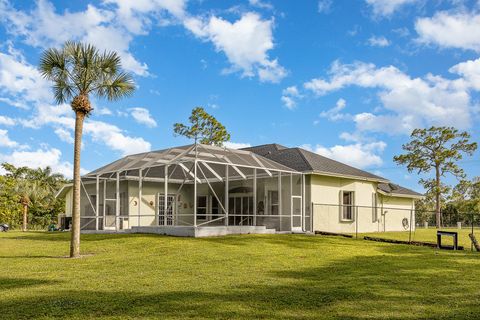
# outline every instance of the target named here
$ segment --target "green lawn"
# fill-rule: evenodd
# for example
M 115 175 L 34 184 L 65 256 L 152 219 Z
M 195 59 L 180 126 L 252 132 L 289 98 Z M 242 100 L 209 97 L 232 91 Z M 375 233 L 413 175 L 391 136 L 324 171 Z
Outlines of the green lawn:
M 69 246 L 67 233 L 10 232 L 0 234 L 0 319 L 95 318 L 111 319 L 130 318 L 210 318 L 215 319 L 280 318 L 303 319 L 337 318 L 358 319 L 476 318 L 480 318 L 480 254 L 468 252 L 438 251 L 434 249 L 321 236 L 287 235 L 253 235 L 200 239 L 166 237 L 150 235 L 82 235 L 84 258 L 71 260 L 64 258 Z
M 412 231 L 411 241 L 418 241 L 436 243 L 437 241 L 437 229 L 433 228 L 427 229 L 422 228 L 418 228 L 417 230 Z M 409 241 L 409 231 L 403 232 L 387 232 L 371 233 L 359 234 L 359 238 L 363 238 L 364 235 L 375 237 L 400 240 Z M 443 228 L 439 230 L 458 232 L 458 243 L 460 246 L 464 246 L 465 250 L 471 250 L 471 241 L 468 235 L 471 233 L 471 229 L 463 228 L 464 229 L 450 228 Z M 452 245 L 453 242 L 451 237 L 443 237 L 442 242 L 447 245 Z M 474 233 L 480 242 L 480 229 L 474 228 Z

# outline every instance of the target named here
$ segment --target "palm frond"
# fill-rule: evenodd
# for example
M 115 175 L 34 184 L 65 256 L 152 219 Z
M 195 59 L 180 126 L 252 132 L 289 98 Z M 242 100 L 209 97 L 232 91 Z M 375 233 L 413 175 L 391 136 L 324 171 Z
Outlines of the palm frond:
M 132 77 L 127 73 L 121 72 L 116 74 L 115 74 L 109 78 L 105 79 L 99 84 L 98 88 L 95 92 L 97 96 L 105 98 L 109 100 L 117 100 L 123 97 L 129 96 L 135 91 L 135 86 Z
M 78 95 L 86 95 L 91 94 L 111 100 L 116 100 L 132 94 L 135 88 L 133 80 L 130 74 L 121 71 L 121 60 L 119 55 L 115 52 L 104 51 L 102 54 L 92 45 L 69 41 L 64 44 L 63 49 L 47 49 L 42 56 L 39 69 L 43 77 L 54 82 L 53 89 L 55 99 L 57 103 L 63 103 L 68 101 Z

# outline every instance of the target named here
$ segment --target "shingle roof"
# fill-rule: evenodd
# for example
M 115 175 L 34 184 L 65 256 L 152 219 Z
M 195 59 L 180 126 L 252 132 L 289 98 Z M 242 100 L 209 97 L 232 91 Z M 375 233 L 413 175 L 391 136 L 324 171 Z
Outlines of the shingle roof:
M 93 177 L 105 175 L 111 175 L 116 172 L 122 172 L 127 174 L 142 169 L 148 169 L 149 177 L 164 177 L 163 167 L 170 164 L 170 172 L 176 173 L 181 177 L 183 170 L 179 169 L 180 163 L 188 167 L 193 166 L 194 161 L 198 160 L 211 163 L 209 167 L 221 167 L 216 169 L 220 170 L 223 165 L 232 165 L 242 167 L 257 168 L 278 171 L 293 171 L 292 169 L 280 163 L 246 150 L 238 150 L 215 146 L 198 144 L 196 145 L 189 145 L 131 155 L 122 158 L 93 171 L 85 175 L 85 177 Z M 174 171 L 175 167 L 179 170 Z
M 393 183 L 379 183 L 377 188 L 382 191 L 388 194 L 404 195 L 411 196 L 415 196 L 422 197 L 423 195 L 419 193 L 409 189 Z
M 251 147 L 243 149 L 256 153 L 274 161 L 278 162 L 295 170 L 305 172 L 313 172 L 321 174 L 321 173 L 333 175 L 349 176 L 380 181 L 388 181 L 387 179 L 328 158 L 301 148 L 289 148 L 275 144 L 271 144 L 269 145 L 264 145 Z

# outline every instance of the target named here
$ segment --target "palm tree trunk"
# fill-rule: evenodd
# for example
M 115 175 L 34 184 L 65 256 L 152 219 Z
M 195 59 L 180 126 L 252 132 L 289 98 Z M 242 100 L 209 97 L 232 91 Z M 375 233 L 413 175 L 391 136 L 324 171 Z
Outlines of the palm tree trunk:
M 23 220 L 22 231 L 27 231 L 28 219 L 28 205 L 24 204 L 23 207 Z
M 80 199 L 81 183 L 80 168 L 81 148 L 83 125 L 85 115 L 81 112 L 76 111 L 75 128 L 74 155 L 74 170 L 73 177 L 74 181 L 73 190 L 73 197 L 72 220 L 71 240 L 70 249 L 70 258 L 80 257 Z

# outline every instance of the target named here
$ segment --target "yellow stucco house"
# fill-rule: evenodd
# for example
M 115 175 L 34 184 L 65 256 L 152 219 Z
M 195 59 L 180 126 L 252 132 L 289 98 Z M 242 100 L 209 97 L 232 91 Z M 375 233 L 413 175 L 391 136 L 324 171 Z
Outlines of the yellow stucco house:
M 129 232 L 154 233 L 181 236 L 207 236 L 248 233 L 301 232 L 323 231 L 344 233 L 406 230 L 414 227 L 414 200 L 423 197 L 419 194 L 394 184 L 383 178 L 299 148 L 289 148 L 276 144 L 257 146 L 239 150 L 207 145 L 195 144 L 128 156 L 82 176 L 81 205 L 81 227 L 83 232 Z M 72 185 L 65 185 L 57 196 L 66 198 L 65 214 L 60 217 L 62 226 L 67 229 L 72 213 Z

